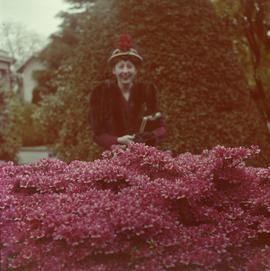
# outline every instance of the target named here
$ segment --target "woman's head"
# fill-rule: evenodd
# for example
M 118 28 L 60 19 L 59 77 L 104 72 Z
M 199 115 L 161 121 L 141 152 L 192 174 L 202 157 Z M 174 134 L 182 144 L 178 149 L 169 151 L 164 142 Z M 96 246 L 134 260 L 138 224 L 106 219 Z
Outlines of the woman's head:
M 113 67 L 112 71 L 116 78 L 119 86 L 121 87 L 128 86 L 132 85 L 132 83 L 135 78 L 137 73 L 137 69 L 136 67 L 131 60 L 127 59 L 119 59 L 115 64 Z
M 117 49 L 114 50 L 112 54 L 109 58 L 108 60 L 109 64 L 113 67 L 120 61 L 131 61 L 136 68 L 138 68 L 141 63 L 142 63 L 143 59 L 134 48 L 132 48 L 131 42 L 131 38 L 128 34 L 123 34 L 119 36 Z

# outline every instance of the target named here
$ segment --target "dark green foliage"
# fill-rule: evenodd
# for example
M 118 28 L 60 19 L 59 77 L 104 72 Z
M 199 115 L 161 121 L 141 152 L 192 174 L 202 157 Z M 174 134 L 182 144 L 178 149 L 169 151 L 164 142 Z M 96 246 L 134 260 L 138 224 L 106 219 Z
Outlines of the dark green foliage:
M 58 64 L 54 77 L 58 90 L 54 97 L 48 97 L 42 101 L 43 109 L 50 106 L 52 110 L 46 115 L 45 111 L 43 116 L 44 122 L 57 134 L 57 143 L 56 150 L 61 158 L 68 161 L 75 159 L 87 160 L 95 158 L 97 147 L 92 143 L 91 130 L 87 120 L 88 110 L 88 100 L 92 89 L 100 81 L 109 77 L 110 71 L 105 68 L 107 59 L 113 49 L 118 35 L 124 33 L 130 34 L 135 42 L 138 49 L 145 59 L 145 65 L 138 77 L 145 81 L 154 81 L 160 90 L 160 100 L 168 126 L 168 134 L 161 147 L 165 150 L 172 150 L 175 155 L 184 152 L 198 153 L 205 149 L 219 144 L 227 146 L 259 145 L 263 152 L 255 163 L 266 166 L 270 152 L 269 140 L 265 125 L 255 103 L 251 98 L 250 91 L 235 57 L 233 53 L 232 46 L 225 24 L 216 14 L 211 2 L 206 0 L 185 0 L 173 1 L 163 0 L 159 1 L 149 0 L 142 1 L 134 0 L 119 1 L 98 0 L 93 8 L 87 13 L 83 14 L 85 18 L 80 25 L 81 33 L 78 44 L 72 48 Z M 76 18 L 81 19 L 82 13 Z
M 24 126 L 20 127 L 23 131 L 22 138 L 22 145 L 25 146 L 34 146 L 49 145 L 53 143 L 54 139 L 51 135 L 39 121 L 36 121 L 36 118 L 34 118 L 34 115 L 38 107 L 34 104 L 27 103 L 21 105 L 21 115 L 24 121 L 23 125 Z
M 219 144 L 227 146 L 233 146 L 257 144 L 263 149 L 261 159 L 266 162 L 269 155 L 269 146 L 268 137 L 265 125 L 250 95 L 250 91 L 243 77 L 242 70 L 237 64 L 236 58 L 233 54 L 232 45 L 229 38 L 225 24 L 217 17 L 214 10 L 209 1 L 196 0 L 192 1 L 184 0 L 175 2 L 171 1 L 146 1 L 135 9 L 136 13 L 131 8 L 129 14 L 126 6 L 135 6 L 135 1 L 124 2 L 120 13 L 129 27 L 123 31 L 128 31 L 136 38 L 140 39 L 140 43 L 148 53 L 147 58 L 151 61 L 150 74 L 161 90 L 161 98 L 169 129 L 168 136 L 162 148 L 173 150 L 175 154 L 188 151 L 195 153 Z M 142 16 L 144 9 L 152 12 L 147 12 Z M 142 14 L 139 18 L 135 13 Z
M 252 92 L 260 110 L 264 116 L 267 123 L 270 119 L 269 94 L 270 94 L 269 89 L 270 82 L 269 77 L 270 72 L 269 68 L 270 58 L 270 37 L 268 31 L 270 30 L 269 19 L 268 19 L 270 12 L 270 4 L 268 0 L 218 0 L 214 2 L 219 15 L 225 22 L 230 33 L 231 38 L 234 42 L 234 48 L 237 53 L 238 61 L 244 66 L 244 70 L 249 83 L 252 88 Z
M 25 123 L 22 117 L 21 103 L 18 97 L 13 93 L 3 88 L 0 91 L 0 135 L 0 160 L 5 161 L 11 161 L 18 162 L 17 154 L 19 150 L 22 145 L 22 139 L 23 131 L 22 127 L 24 127 Z

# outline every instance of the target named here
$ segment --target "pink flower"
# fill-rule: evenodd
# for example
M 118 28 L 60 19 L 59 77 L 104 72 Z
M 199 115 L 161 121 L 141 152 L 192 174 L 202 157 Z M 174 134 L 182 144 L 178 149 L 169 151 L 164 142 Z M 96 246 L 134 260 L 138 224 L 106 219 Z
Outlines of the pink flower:
M 270 169 L 245 167 L 245 161 L 258 153 L 258 147 L 244 148 L 226 148 L 220 145 L 199 155 L 186 153 L 174 158 L 170 152 L 164 152 L 142 144 L 132 144 L 124 149 L 114 145 L 113 150 L 104 152 L 103 159 L 90 162 L 74 161 L 69 164 L 56 160 L 45 159 L 29 165 L 17 166 L 11 163 L 0 164 L 0 185 L 1 269 L 13 268 L 22 269 L 27 266 L 30 271 L 39 270 L 92 270 L 127 271 L 131 270 L 164 271 L 174 268 L 181 270 L 219 270 L 219 266 L 232 270 L 243 270 L 269 269 L 270 203 Z

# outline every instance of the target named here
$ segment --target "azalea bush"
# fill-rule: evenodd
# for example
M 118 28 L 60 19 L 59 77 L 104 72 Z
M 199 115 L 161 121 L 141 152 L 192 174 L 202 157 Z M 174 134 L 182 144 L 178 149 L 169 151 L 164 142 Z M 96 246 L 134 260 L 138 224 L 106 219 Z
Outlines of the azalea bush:
M 59 160 L 43 159 L 35 163 L 17 166 L 10 162 L 1 164 L 0 176 L 1 222 L 1 270 L 33 270 L 98 271 L 145 270 L 149 271 L 204 270 L 269 270 L 270 263 L 270 169 L 249 167 L 245 164 L 245 160 L 251 158 L 259 152 L 257 147 L 226 148 L 220 145 L 196 155 L 189 153 L 184 153 L 174 158 L 171 154 L 143 144 L 132 144 L 125 148 L 116 145 L 113 150 L 104 152 L 103 158 L 92 162 L 74 161 L 69 164 Z

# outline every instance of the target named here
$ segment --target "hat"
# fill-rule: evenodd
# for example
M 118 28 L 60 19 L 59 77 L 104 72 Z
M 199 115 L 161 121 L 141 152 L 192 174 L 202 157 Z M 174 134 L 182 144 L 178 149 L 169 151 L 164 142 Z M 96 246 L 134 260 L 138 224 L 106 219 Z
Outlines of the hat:
M 111 63 L 113 63 L 115 59 L 116 60 L 121 57 L 126 57 L 132 61 L 133 59 L 136 63 L 140 63 L 144 60 L 143 59 L 134 48 L 131 47 L 131 38 L 130 36 L 126 34 L 123 34 L 118 37 L 118 48 L 114 50 L 111 56 L 109 57 L 108 62 Z

